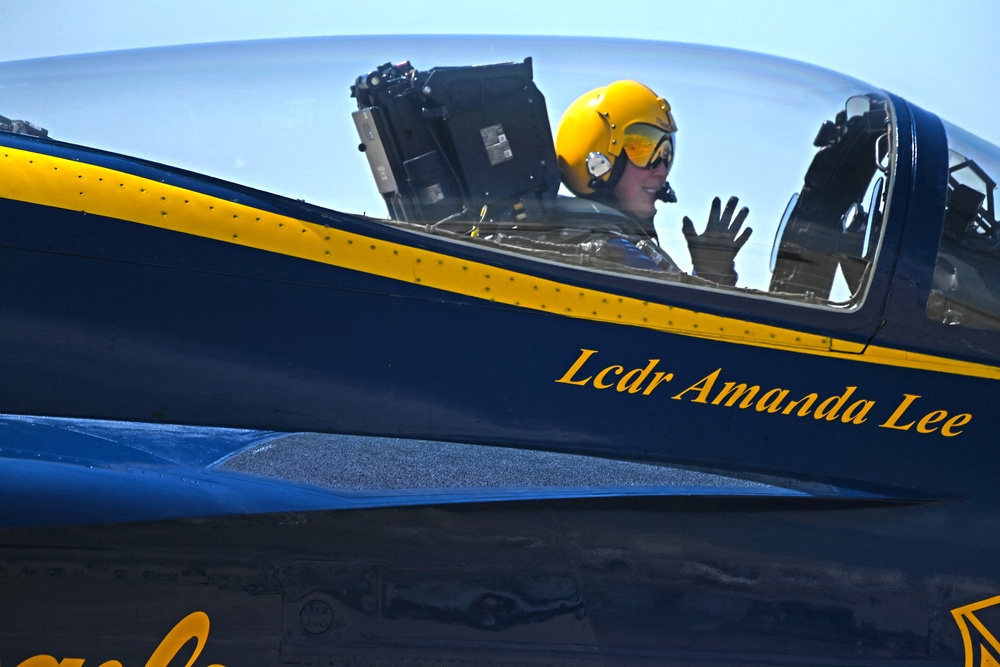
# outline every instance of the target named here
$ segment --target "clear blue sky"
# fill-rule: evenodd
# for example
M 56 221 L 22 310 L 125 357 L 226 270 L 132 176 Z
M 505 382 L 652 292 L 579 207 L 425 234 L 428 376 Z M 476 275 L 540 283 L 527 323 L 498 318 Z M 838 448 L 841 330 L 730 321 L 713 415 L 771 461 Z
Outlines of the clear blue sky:
M 214 0 L 37 0 L 0 3 L 0 61 L 146 46 L 289 36 L 428 33 L 590 35 L 712 44 L 779 55 L 837 70 L 901 95 L 978 135 L 1000 145 L 1000 2 L 993 0 L 843 0 L 822 3 L 805 0 L 629 0 L 565 2 L 566 12 L 543 0 L 507 0 L 502 3 L 401 1 L 353 2 L 243 0 L 239 3 Z

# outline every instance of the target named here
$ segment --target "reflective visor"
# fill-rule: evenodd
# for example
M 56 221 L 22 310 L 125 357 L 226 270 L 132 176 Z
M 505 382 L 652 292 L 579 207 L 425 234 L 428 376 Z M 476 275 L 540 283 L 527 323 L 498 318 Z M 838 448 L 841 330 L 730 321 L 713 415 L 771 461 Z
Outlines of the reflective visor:
M 644 169 L 653 168 L 661 159 L 665 162 L 669 171 L 673 157 L 673 134 L 651 125 L 643 123 L 636 123 L 626 128 L 623 140 L 623 148 L 630 161 L 637 166 Z

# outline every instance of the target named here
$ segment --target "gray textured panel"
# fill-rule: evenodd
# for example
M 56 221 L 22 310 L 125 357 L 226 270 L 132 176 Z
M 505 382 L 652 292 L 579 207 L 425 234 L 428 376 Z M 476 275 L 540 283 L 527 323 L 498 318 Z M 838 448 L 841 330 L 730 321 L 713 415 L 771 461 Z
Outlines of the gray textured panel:
M 359 491 L 402 489 L 653 486 L 771 488 L 763 484 L 687 470 L 582 456 L 473 445 L 375 437 L 295 433 L 254 445 L 216 466 L 221 469 L 342 490 Z

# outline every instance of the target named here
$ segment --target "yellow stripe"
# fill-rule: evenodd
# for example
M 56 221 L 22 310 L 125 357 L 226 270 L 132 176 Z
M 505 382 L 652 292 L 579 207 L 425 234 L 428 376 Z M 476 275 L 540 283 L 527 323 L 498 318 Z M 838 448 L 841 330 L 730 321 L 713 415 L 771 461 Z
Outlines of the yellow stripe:
M 103 216 L 255 248 L 523 308 L 582 319 L 643 327 L 682 335 L 887 365 L 996 379 L 1000 379 L 1000 368 L 945 358 L 864 345 L 784 328 L 757 324 L 573 286 L 440 253 L 426 251 L 288 217 L 107 168 L 10 148 L 2 148 L 0 163 L 0 197 Z

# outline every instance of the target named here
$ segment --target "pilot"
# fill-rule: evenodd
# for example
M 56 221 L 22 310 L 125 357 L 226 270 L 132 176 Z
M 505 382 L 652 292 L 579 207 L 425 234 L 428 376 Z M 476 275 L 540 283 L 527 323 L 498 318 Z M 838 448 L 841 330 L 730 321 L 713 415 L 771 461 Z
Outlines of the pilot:
M 677 128 L 669 103 L 646 86 L 636 81 L 622 80 L 586 93 L 570 105 L 559 122 L 556 135 L 556 150 L 563 183 L 576 195 L 613 207 L 635 222 L 633 234 L 643 237 L 636 242 L 655 258 L 658 251 L 663 257 L 658 261 L 672 271 L 678 270 L 672 260 L 658 248 L 653 220 L 658 200 L 673 202 L 677 200 L 666 179 L 672 166 Z M 698 235 L 690 218 L 683 217 L 682 231 L 687 241 L 695 276 L 732 287 L 738 281 L 734 263 L 736 255 L 749 238 L 752 230 L 741 228 L 749 210 L 745 207 L 733 218 L 739 200 L 732 196 L 722 212 L 719 198 L 714 200 L 705 232 Z

